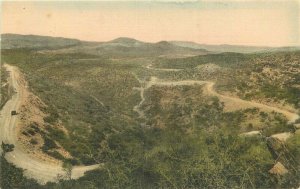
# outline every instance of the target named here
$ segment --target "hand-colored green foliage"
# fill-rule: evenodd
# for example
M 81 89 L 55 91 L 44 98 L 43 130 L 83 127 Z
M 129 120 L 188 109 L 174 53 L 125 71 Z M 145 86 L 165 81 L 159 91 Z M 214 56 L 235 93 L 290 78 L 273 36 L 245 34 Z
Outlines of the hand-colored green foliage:
M 43 136 L 45 143 L 43 150 L 52 156 L 62 160 L 68 165 L 104 163 L 103 168 L 89 172 L 83 177 L 77 180 L 70 180 L 38 186 L 33 182 L 32 187 L 60 189 L 103 188 L 269 188 L 296 187 L 299 179 L 299 166 L 293 168 L 286 162 L 298 159 L 299 153 L 298 137 L 293 137 L 286 146 L 286 150 L 281 152 L 288 158 L 282 160 L 291 172 L 285 177 L 276 177 L 268 173 L 275 161 L 264 137 L 239 137 L 246 114 L 255 115 L 267 124 L 262 134 L 268 136 L 277 132 L 287 131 L 291 128 L 281 116 L 250 109 L 232 112 L 224 112 L 224 105 L 215 97 L 205 97 L 201 86 L 158 87 L 154 85 L 145 92 L 146 99 L 142 107 L 145 111 L 147 128 L 140 127 L 138 115 L 133 111 L 133 107 L 140 102 L 139 92 L 132 89 L 141 85 L 137 79 L 149 79 L 149 75 L 166 79 L 179 80 L 188 79 L 213 80 L 217 82 L 217 90 L 234 92 L 242 98 L 251 99 L 269 98 L 283 100 L 298 107 L 299 102 L 298 93 L 299 76 L 292 71 L 288 73 L 283 72 L 283 61 L 296 66 L 300 52 L 287 54 L 283 53 L 269 54 L 248 54 L 228 53 L 177 59 L 157 59 L 152 65 L 164 68 L 179 68 L 184 70 L 168 73 L 150 70 L 146 73 L 143 68 L 154 58 L 110 60 L 110 58 L 80 53 L 43 54 L 33 50 L 19 49 L 2 51 L 3 60 L 20 68 L 28 80 L 31 91 L 42 99 L 47 106 L 43 110 L 48 116 L 44 118 L 46 125 L 46 131 Z M 8 167 L 1 182 L 3 188 L 27 188 L 31 182 L 23 177 L 22 171 L 7 163 L 3 157 L 4 167 Z M 265 66 L 280 67 L 283 77 L 271 83 L 273 77 L 262 74 Z M 211 63 L 219 67 L 210 74 L 199 71 L 196 66 Z M 64 147 L 75 158 L 66 160 L 56 150 L 56 142 Z M 54 127 L 58 122 L 66 128 L 67 133 Z M 251 73 L 258 78 L 254 81 L 248 82 Z M 252 129 L 255 125 L 248 123 L 248 129 Z M 289 76 L 293 78 L 290 82 L 286 80 Z M 278 150 L 285 149 L 281 146 Z M 20 181 L 18 186 L 16 180 Z

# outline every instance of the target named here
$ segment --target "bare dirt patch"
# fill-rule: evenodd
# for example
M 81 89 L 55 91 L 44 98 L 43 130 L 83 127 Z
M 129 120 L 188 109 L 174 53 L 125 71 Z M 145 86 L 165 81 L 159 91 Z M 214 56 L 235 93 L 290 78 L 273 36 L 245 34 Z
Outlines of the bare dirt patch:
M 35 157 L 39 159 L 50 163 L 59 164 L 62 162 L 42 152 L 42 147 L 44 144 L 44 140 L 42 135 L 47 132 L 45 128 L 45 124 L 44 119 L 47 115 L 42 110 L 46 108 L 45 102 L 44 104 L 41 99 L 36 96 L 28 90 L 27 84 L 23 76 L 20 73 L 19 83 L 20 81 L 20 88 L 23 92 L 23 96 L 21 100 L 21 106 L 19 111 L 20 123 L 19 121 L 16 128 L 18 141 L 21 145 L 24 150 L 30 155 Z M 58 148 L 57 150 L 63 157 L 69 158 L 72 156 L 58 144 Z M 60 128 L 64 126 L 57 125 L 53 127 Z

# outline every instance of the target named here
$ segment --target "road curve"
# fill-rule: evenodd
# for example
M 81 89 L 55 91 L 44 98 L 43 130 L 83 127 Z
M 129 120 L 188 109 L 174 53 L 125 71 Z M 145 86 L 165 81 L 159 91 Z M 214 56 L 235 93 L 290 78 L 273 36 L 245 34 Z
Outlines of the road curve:
M 259 103 L 257 102 L 244 100 L 236 97 L 228 96 L 219 93 L 215 91 L 214 87 L 215 83 L 210 81 L 193 80 L 173 81 L 162 81 L 155 77 L 151 77 L 150 81 L 146 84 L 145 88 L 140 91 L 144 93 L 144 90 L 149 88 L 153 85 L 169 86 L 184 85 L 193 85 L 198 84 L 202 85 L 205 84 L 206 90 L 210 96 L 216 96 L 222 101 L 229 101 L 234 102 L 240 105 L 240 107 L 255 107 L 263 110 L 269 112 L 277 112 L 284 115 L 287 119 L 288 119 L 289 123 L 295 123 L 296 120 L 299 119 L 299 115 L 297 113 L 276 107 L 264 104 Z M 148 69 L 153 69 L 161 71 L 166 71 L 165 69 L 155 68 L 153 68 L 151 64 L 145 67 Z M 141 108 L 139 107 L 143 104 L 141 102 L 136 108 Z M 146 101 L 145 100 L 144 97 L 142 97 L 142 102 Z M 168 69 L 169 72 L 173 69 Z M 141 96 L 143 96 L 144 95 L 142 93 Z
M 214 84 L 216 84 L 212 82 L 208 82 L 207 85 L 207 90 L 211 95 L 219 97 L 221 101 L 224 100 L 234 101 L 235 102 L 241 105 L 245 105 L 249 107 L 256 107 L 269 112 L 273 112 L 272 111 L 282 114 L 288 119 L 289 123 L 294 123 L 298 118 L 299 120 L 299 116 L 297 113 L 289 111 L 284 109 L 280 109 L 280 108 L 264 104 L 258 103 L 259 102 L 249 101 L 243 100 L 239 98 L 228 96 L 217 93 L 214 89 Z
M 145 116 L 143 110 L 141 110 L 141 106 L 145 100 L 144 95 L 144 90 L 145 90 L 149 88 L 153 85 L 167 86 L 190 85 L 200 84 L 201 85 L 205 84 L 205 88 L 208 94 L 209 95 L 218 97 L 220 101 L 227 102 L 234 102 L 234 103 L 239 105 L 240 106 L 235 108 L 240 109 L 242 109 L 242 107 L 255 107 L 263 110 L 269 112 L 276 112 L 282 114 L 287 118 L 288 122 L 288 123 L 293 124 L 296 120 L 300 118 L 300 117 L 297 113 L 276 107 L 252 101 L 243 100 L 239 98 L 230 96 L 227 96 L 219 93 L 215 91 L 214 87 L 215 83 L 210 81 L 193 80 L 173 81 L 162 81 L 155 77 L 151 77 L 150 81 L 148 82 L 147 83 L 145 87 L 141 89 L 141 94 L 142 100 L 137 106 L 136 105 L 134 110 L 138 112 L 140 114 L 144 116 Z M 275 138 L 282 141 L 286 141 L 292 135 L 289 131 L 284 133 L 280 133 L 272 135 L 271 137 Z M 154 69 L 158 71 L 180 71 L 177 69 L 174 70 L 170 69 L 153 68 L 151 64 L 150 64 L 145 67 L 148 69 Z M 242 133 L 242 135 L 246 136 L 250 136 L 259 134 L 262 132 L 260 131 L 251 131 L 246 133 Z
M 194 85 L 196 84 L 201 85 L 205 84 L 206 89 L 208 93 L 212 96 L 217 96 L 220 100 L 221 101 L 230 101 L 238 103 L 242 107 L 256 107 L 268 112 L 277 112 L 284 115 L 287 119 L 288 119 L 289 123 L 294 123 L 299 117 L 299 115 L 293 112 L 287 111 L 289 110 L 282 109 L 272 106 L 252 101 L 243 100 L 239 98 L 223 95 L 215 91 L 214 88 L 215 83 L 210 81 L 189 80 L 177 81 L 160 81 L 157 79 L 150 81 L 150 85 L 170 86 L 187 85 Z
M 36 179 L 39 183 L 44 184 L 49 181 L 54 182 L 58 180 L 57 178 L 62 179 L 66 174 L 61 165 L 53 164 L 42 161 L 38 159 L 35 159 L 27 154 L 23 148 L 22 148 L 17 139 L 17 134 L 16 127 L 19 120 L 17 116 L 11 116 L 11 111 L 14 110 L 19 111 L 22 99 L 24 98 L 24 93 L 25 87 L 20 80 L 20 74 L 19 70 L 15 67 L 5 64 L 6 69 L 10 72 L 10 76 L 9 81 L 10 85 L 14 88 L 16 93 L 12 97 L 9 101 L 8 101 L 0 112 L 0 141 L 11 144 L 15 145 L 14 151 L 4 154 L 7 161 L 11 163 L 20 168 L 24 168 L 24 175 L 30 178 Z M 98 165 L 84 166 L 74 166 L 72 170 L 71 178 L 76 179 L 84 175 L 85 172 L 97 168 L 101 166 L 97 164 Z

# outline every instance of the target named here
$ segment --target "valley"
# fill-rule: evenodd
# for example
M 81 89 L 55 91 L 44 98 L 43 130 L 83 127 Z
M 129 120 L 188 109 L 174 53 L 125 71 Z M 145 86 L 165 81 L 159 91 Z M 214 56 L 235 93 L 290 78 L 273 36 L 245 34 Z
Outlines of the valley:
M 128 38 L 119 38 L 112 41 L 100 43 L 91 43 L 74 40 L 37 37 L 33 37 L 21 42 L 29 36 L 20 36 L 14 40 L 7 38 L 7 48 L 1 51 L 3 65 L 1 69 L 6 70 L 3 87 L 14 89 L 13 93 L 2 90 L 1 95 L 8 99 L 1 111 L 1 142 L 14 145 L 13 151 L 3 153 L 3 164 L 16 171 L 24 174 L 23 183 L 37 182 L 38 188 L 54 188 L 58 186 L 82 188 L 88 182 L 91 187 L 120 188 L 126 186 L 132 188 L 243 188 L 248 185 L 254 188 L 294 187 L 299 185 L 299 110 L 299 79 L 300 51 L 278 52 L 274 50 L 246 54 L 227 52 L 223 53 L 180 46 L 170 42 L 146 43 Z M 44 42 L 29 44 L 37 39 L 52 42 L 43 47 Z M 273 172 L 273 168 L 279 165 L 286 171 Z M 8 176 L 12 184 L 20 178 Z M 19 115 L 11 116 L 11 110 L 16 110 Z

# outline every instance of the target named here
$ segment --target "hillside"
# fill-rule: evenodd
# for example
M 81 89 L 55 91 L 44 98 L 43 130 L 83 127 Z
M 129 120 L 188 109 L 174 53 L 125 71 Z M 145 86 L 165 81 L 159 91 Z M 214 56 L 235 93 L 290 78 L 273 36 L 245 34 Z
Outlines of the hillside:
M 60 48 L 72 46 L 76 45 L 80 45 L 82 43 L 78 40 L 74 39 L 70 39 L 58 37 L 51 37 L 45 36 L 29 35 L 9 34 L 2 34 L 1 37 L 1 49 L 8 49 L 23 48 L 44 49 Z
M 51 51 L 53 53 L 82 53 L 105 56 L 108 57 L 124 58 L 125 57 L 137 57 L 141 56 L 145 57 L 160 56 L 167 56 L 176 57 L 187 56 L 200 55 L 210 53 L 204 49 L 196 49 L 174 45 L 168 42 L 148 43 L 139 41 L 134 39 L 123 37 L 115 39 L 111 41 L 105 42 L 90 42 L 73 39 L 62 38 L 42 36 L 30 35 L 6 34 L 2 34 L 1 39 L 1 49 L 29 48 L 32 49 L 37 49 L 43 52 Z
M 1 50 L 2 61 L 7 64 L 6 68 L 14 68 L 2 75 L 2 98 L 9 101 L 5 107 L 7 119 L 0 119 L 4 123 L 1 128 L 10 131 L 10 138 L 0 131 L 0 139 L 10 140 L 15 146 L 15 151 L 10 152 L 9 144 L 2 144 L 5 154 L 0 161 L 4 166 L 1 170 L 5 176 L 0 182 L 6 188 L 26 188 L 29 184 L 39 189 L 73 188 L 242 188 L 248 186 L 252 188 L 295 188 L 299 187 L 300 169 L 299 117 L 300 107 L 299 95 L 300 51 L 257 53 L 246 54 L 229 52 L 215 54 L 204 50 L 178 46 L 166 41 L 155 43 L 148 43 L 129 38 L 119 38 L 111 41 L 101 42 L 74 42 L 72 46 L 63 46 L 72 43 L 65 39 L 24 36 L 19 45 L 17 39 L 14 46 L 23 48 L 10 48 Z M 89 166 L 96 167 L 78 179 L 70 179 L 70 175 L 80 168 Z M 52 165 L 51 169 L 57 169 L 66 174 L 57 178 L 44 169 Z M 9 100 L 8 89 L 14 86 L 23 87 Z M 19 106 L 17 115 L 11 116 L 9 107 L 13 104 Z M 31 44 L 40 41 L 35 48 L 25 48 L 26 37 Z M 21 150 L 31 162 L 18 157 L 14 158 Z M 42 183 L 35 179 L 42 175 L 44 180 L 54 182 Z M 13 80 L 18 74 L 12 70 L 19 70 L 19 80 Z M 37 170 L 32 162 L 37 162 L 41 165 Z M 283 172 L 275 172 L 279 164 Z M 18 143 L 12 139 L 16 134 Z M 10 84 L 6 81 L 12 81 L 14 85 Z
M 130 47 L 138 47 L 146 44 L 145 42 L 139 41 L 135 39 L 131 38 L 124 37 L 120 37 L 120 38 L 115 39 L 105 43 L 107 45 L 125 46 Z
M 195 49 L 184 47 L 177 46 L 167 42 L 149 43 L 141 42 L 133 39 L 125 38 L 120 38 L 115 40 L 114 40 L 97 44 L 91 44 L 73 47 L 67 49 L 59 50 L 58 49 L 58 53 L 64 52 L 72 52 L 70 53 L 79 52 L 83 52 L 88 54 L 99 55 L 97 56 L 116 57 L 122 58 L 131 57 L 148 57 L 167 56 L 169 55 L 177 57 L 186 56 L 200 55 L 210 53 L 206 50 L 202 49 Z

